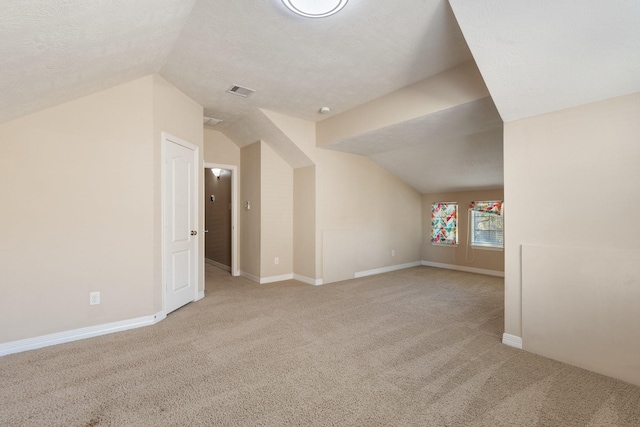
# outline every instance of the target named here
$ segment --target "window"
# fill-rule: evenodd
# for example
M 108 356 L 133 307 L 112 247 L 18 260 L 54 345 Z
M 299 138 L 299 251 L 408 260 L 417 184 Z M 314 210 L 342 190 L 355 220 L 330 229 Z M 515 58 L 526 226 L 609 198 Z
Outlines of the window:
M 432 204 L 431 217 L 431 240 L 432 244 L 443 245 L 457 245 L 458 243 L 457 227 L 458 209 L 458 204 L 449 202 L 440 202 Z
M 503 205 L 502 201 L 476 201 L 471 203 L 470 209 L 471 245 L 479 247 L 496 248 L 502 249 L 504 247 L 503 240 L 503 218 L 502 211 Z

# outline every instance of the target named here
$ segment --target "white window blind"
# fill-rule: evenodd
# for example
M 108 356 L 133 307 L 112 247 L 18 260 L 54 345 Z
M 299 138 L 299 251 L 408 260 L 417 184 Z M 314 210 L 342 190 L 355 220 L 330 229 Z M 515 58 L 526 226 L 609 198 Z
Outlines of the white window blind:
M 502 213 L 503 201 L 473 201 L 470 206 L 471 240 L 471 245 L 476 246 L 496 248 L 504 248 L 503 222 L 503 217 Z

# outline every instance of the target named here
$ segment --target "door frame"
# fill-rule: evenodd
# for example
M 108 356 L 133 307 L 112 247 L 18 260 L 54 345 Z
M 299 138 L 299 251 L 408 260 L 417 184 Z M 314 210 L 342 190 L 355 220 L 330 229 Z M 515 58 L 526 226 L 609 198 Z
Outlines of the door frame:
M 176 144 L 193 151 L 194 166 L 193 170 L 194 190 L 193 207 L 195 215 L 195 219 L 194 230 L 199 231 L 196 236 L 194 259 L 195 264 L 194 293 L 192 302 L 200 299 L 204 296 L 204 292 L 199 292 L 201 270 L 203 267 L 203 261 L 200 256 L 201 251 L 200 248 L 202 239 L 198 239 L 202 235 L 200 223 L 201 218 L 200 211 L 200 175 L 201 169 L 200 164 L 200 148 L 194 144 L 188 142 L 163 131 L 161 135 L 162 142 L 161 147 L 161 190 L 160 194 L 161 210 L 161 260 L 162 312 L 166 317 L 167 311 L 166 305 L 167 293 L 167 286 L 165 274 L 167 265 L 167 261 L 166 257 L 167 253 L 166 242 L 166 206 L 165 202 L 167 186 L 166 179 L 167 148 L 168 144 Z
M 217 168 L 223 169 L 231 171 L 231 259 L 231 276 L 240 276 L 239 261 L 238 228 L 238 207 L 239 199 L 238 176 L 238 167 L 239 166 L 208 162 L 204 164 L 204 169 Z M 203 187 L 202 196 L 202 200 L 205 200 L 206 196 Z M 204 252 L 202 256 L 204 263 Z

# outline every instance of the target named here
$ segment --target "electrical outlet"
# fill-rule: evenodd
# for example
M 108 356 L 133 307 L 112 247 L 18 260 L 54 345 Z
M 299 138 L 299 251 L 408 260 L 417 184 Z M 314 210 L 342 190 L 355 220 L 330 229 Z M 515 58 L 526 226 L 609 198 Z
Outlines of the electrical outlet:
M 395 250 L 391 250 L 391 256 L 394 257 L 395 255 Z
M 279 257 L 275 257 L 274 259 L 274 263 L 275 265 L 279 265 Z
M 90 292 L 90 305 L 96 305 L 100 304 L 100 292 Z

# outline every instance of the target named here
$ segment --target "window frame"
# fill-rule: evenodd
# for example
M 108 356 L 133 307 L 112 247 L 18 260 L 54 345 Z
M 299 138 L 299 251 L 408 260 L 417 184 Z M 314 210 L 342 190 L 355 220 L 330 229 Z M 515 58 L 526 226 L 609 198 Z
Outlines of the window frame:
M 502 214 L 498 215 L 484 212 L 477 211 L 470 209 L 469 212 L 469 245 L 475 249 L 499 251 L 504 251 L 504 217 Z M 497 244 L 487 243 L 486 242 L 480 243 L 475 242 L 475 237 L 477 229 L 476 227 L 477 217 L 482 216 L 486 217 L 490 219 L 490 221 L 493 216 L 496 220 L 499 218 L 501 222 L 501 229 L 502 235 L 501 244 L 499 247 Z

